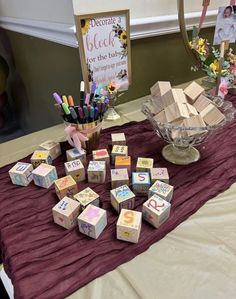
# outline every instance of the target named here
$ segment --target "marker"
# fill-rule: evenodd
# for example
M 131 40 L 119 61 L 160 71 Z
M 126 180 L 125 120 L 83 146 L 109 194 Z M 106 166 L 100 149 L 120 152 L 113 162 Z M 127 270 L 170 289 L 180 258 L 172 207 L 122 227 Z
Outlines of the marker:
M 69 110 L 72 117 L 75 122 L 78 123 L 78 118 L 74 108 L 73 107 L 69 107 Z
M 96 95 L 100 95 L 101 91 L 102 85 L 103 84 L 99 83 L 96 90 Z
M 80 86 L 80 99 L 84 99 L 85 97 L 85 85 L 84 81 L 81 81 Z
M 91 106 L 90 111 L 90 117 L 92 121 L 94 120 L 94 116 L 95 110 L 93 106 Z
M 84 117 L 86 121 L 88 121 L 89 113 L 86 105 L 84 105 L 83 108 Z
M 80 119 L 81 119 L 81 124 L 83 121 L 84 116 L 83 113 L 83 109 L 80 107 L 78 107 L 78 111 Z
M 64 94 L 62 97 L 63 102 L 68 106 L 68 103 L 67 98 Z
M 88 93 L 87 92 L 85 100 L 85 104 L 88 105 L 90 101 L 90 94 Z
M 70 94 L 68 97 L 68 102 L 69 106 L 74 107 L 74 101 L 72 96 Z
M 90 102 L 91 102 L 94 96 L 96 89 L 96 83 L 94 82 L 92 82 L 92 84 L 90 92 Z
M 62 107 L 66 115 L 66 121 L 73 122 L 73 119 L 71 115 L 70 111 L 68 107 L 65 103 L 62 103 Z
M 57 104 L 61 105 L 63 103 L 61 98 L 57 92 L 54 92 L 53 95 L 54 98 L 57 103 Z
M 94 110 L 94 120 L 97 120 L 98 118 L 98 107 L 95 107 Z

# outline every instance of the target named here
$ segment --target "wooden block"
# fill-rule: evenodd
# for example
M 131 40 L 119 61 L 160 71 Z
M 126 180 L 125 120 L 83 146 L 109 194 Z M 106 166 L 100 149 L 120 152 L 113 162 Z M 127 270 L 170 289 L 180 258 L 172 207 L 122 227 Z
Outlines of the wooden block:
M 156 96 L 161 97 L 167 92 L 171 89 L 171 85 L 169 81 L 158 81 L 150 88 L 151 94 L 152 96 Z
M 187 99 L 182 89 L 178 88 L 172 88 L 162 96 L 161 101 L 162 99 L 163 107 L 165 108 L 174 103 L 187 103 Z
M 122 145 L 113 145 L 111 155 L 111 162 L 114 166 L 115 161 L 115 157 L 118 156 L 128 156 L 128 146 Z
M 116 225 L 117 229 L 117 239 L 130 242 L 133 243 L 137 243 L 139 239 L 141 229 L 142 221 L 142 213 L 137 211 L 134 211 L 126 209 L 122 209 L 121 211 Z
M 196 115 L 184 120 L 183 122 L 185 127 L 197 127 L 202 128 L 200 127 L 205 127 L 206 125 L 201 116 L 202 115 Z M 202 131 L 192 130 L 186 130 L 187 135 L 190 136 L 198 135 L 207 132 L 207 130 Z
M 172 198 L 173 194 L 174 187 L 170 185 L 165 183 L 158 180 L 150 187 L 148 195 L 148 199 L 149 198 L 153 196 L 155 194 L 159 196 L 168 202 L 170 202 Z
M 193 105 L 195 108 L 199 113 L 207 107 L 208 105 L 214 103 L 204 95 L 202 93 L 196 100 L 193 104 Z
M 32 164 L 34 168 L 38 167 L 41 163 L 52 164 L 52 159 L 50 155 L 49 151 L 45 150 L 36 150 L 31 157 L 31 164 Z
M 86 166 L 86 151 L 83 149 L 79 150 L 75 148 L 68 150 L 66 152 L 67 161 L 70 161 L 80 159 L 84 166 Z
M 128 172 L 129 177 L 131 174 L 131 157 L 129 156 L 115 156 L 115 168 L 118 169 L 126 168 Z
M 69 197 L 73 198 L 73 197 L 77 192 L 78 194 L 78 189 L 76 181 L 72 178 L 73 177 L 69 175 L 58 179 L 54 182 L 55 186 L 55 190 L 57 195 L 59 199 L 61 199 L 66 196 Z
M 78 221 L 79 231 L 84 234 L 92 238 L 97 239 L 107 225 L 107 214 L 105 210 L 90 204 L 86 208 L 78 217 Z
M 81 207 L 82 211 L 83 210 L 90 204 L 94 205 L 95 206 L 99 207 L 100 201 L 99 195 L 89 187 L 87 187 L 78 193 L 74 195 L 74 199 L 76 200 L 80 203 Z
M 88 176 L 88 182 L 91 183 L 103 183 L 105 182 L 106 172 L 106 162 L 104 161 L 90 161 L 87 172 Z
M 113 133 L 112 135 L 111 133 L 112 145 L 126 145 L 126 138 L 124 133 Z
M 68 197 L 65 197 L 56 204 L 52 209 L 53 216 L 54 222 L 63 227 L 67 229 L 69 229 L 76 226 L 77 224 L 77 218 L 80 212 L 80 204 L 76 201 Z
M 135 195 L 130 189 L 127 185 L 123 185 L 119 187 L 110 191 L 111 204 L 119 214 L 122 208 L 129 209 L 134 209 L 135 199 Z
M 168 122 L 166 116 L 165 110 L 163 110 L 157 114 L 153 117 L 154 120 L 160 123 L 164 124 Z
M 76 182 L 80 182 L 85 180 L 85 169 L 83 164 L 80 159 L 76 159 L 78 160 L 74 160 L 64 163 L 66 175 L 71 175 Z
M 185 103 L 185 104 L 187 108 L 188 113 L 190 117 L 193 116 L 198 115 L 198 112 L 194 106 L 188 103 Z
M 165 112 L 166 116 L 168 122 L 172 122 L 181 120 L 189 117 L 188 111 L 186 105 L 185 105 L 181 103 L 174 103 L 165 108 Z
M 153 168 L 154 159 L 150 158 L 146 158 L 138 157 L 136 167 L 136 172 L 146 172 L 150 173 L 151 168 Z
M 44 150 L 48 150 L 52 159 L 53 160 L 60 156 L 61 154 L 61 150 L 60 143 L 52 141 L 53 140 L 48 140 L 39 145 L 39 149 Z
M 188 100 L 192 105 L 198 97 L 204 92 L 204 88 L 203 88 L 198 84 L 194 81 L 184 89 L 184 92 L 187 97 Z
M 33 179 L 32 173 L 33 169 L 33 167 L 31 163 L 18 162 L 8 171 L 9 175 L 13 184 L 23 186 L 28 186 L 29 184 Z
M 161 100 L 161 96 L 151 96 L 151 105 L 148 105 L 148 103 L 145 103 L 145 106 L 146 104 L 153 115 L 156 115 L 157 114 L 164 109 L 164 107 Z
M 53 186 L 54 181 L 58 179 L 56 168 L 55 166 L 49 165 L 45 163 L 41 163 L 37 168 L 33 170 L 32 174 L 33 176 L 34 184 L 40 187 L 47 188 L 49 188 L 52 184 Z
M 113 189 L 126 184 L 127 185 L 129 185 L 129 177 L 128 172 L 126 168 L 122 168 L 120 169 L 111 169 L 111 185 L 112 189 Z
M 156 228 L 160 227 L 160 225 L 164 223 L 168 218 L 170 213 L 171 204 L 160 197 L 154 194 L 153 196 L 146 201 L 143 205 L 143 214 L 142 214 L 144 219 Z
M 134 193 L 143 195 L 141 194 L 147 195 L 150 187 L 150 176 L 148 172 L 133 172 L 132 175 L 132 188 Z
M 216 125 L 218 124 L 225 119 L 224 113 L 223 115 L 218 108 L 212 104 L 209 104 L 205 109 L 200 112 L 200 114 L 206 124 L 211 125 Z
M 110 157 L 108 153 L 107 149 L 98 149 L 100 150 L 96 150 L 92 151 L 93 159 L 95 161 L 105 161 L 107 166 L 108 165 L 110 164 Z
M 150 172 L 151 182 L 153 184 L 158 180 L 164 182 L 168 184 L 169 182 L 169 176 L 167 168 L 152 168 Z

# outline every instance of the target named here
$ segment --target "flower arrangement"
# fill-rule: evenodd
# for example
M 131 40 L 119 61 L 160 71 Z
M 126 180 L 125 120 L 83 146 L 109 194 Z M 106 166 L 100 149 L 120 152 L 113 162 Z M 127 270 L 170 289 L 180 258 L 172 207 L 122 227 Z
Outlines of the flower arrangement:
M 121 44 L 121 50 L 122 48 L 121 55 L 121 59 L 127 56 L 128 55 L 127 42 L 127 33 L 125 29 L 118 24 L 113 26 L 113 30 L 115 34 L 114 37 L 118 37 Z

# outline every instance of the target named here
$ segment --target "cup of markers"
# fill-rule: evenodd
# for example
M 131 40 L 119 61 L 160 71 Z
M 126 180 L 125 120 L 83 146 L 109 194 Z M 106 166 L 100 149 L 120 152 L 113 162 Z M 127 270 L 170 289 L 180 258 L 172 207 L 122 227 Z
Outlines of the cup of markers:
M 80 85 L 80 99 L 78 105 L 76 105 L 72 97 L 73 96 L 61 96 L 56 92 L 53 93 L 53 96 L 56 102 L 55 106 L 57 107 L 66 125 L 65 131 L 67 135 L 67 139 L 71 146 L 76 147 L 79 151 L 82 147 L 88 154 L 90 153 L 98 148 L 100 139 L 100 134 L 102 127 L 104 115 L 108 108 L 109 102 L 109 98 L 101 93 L 102 84 L 95 85 L 94 81 L 91 85 L 90 93 L 85 94 L 85 86 L 83 80 Z

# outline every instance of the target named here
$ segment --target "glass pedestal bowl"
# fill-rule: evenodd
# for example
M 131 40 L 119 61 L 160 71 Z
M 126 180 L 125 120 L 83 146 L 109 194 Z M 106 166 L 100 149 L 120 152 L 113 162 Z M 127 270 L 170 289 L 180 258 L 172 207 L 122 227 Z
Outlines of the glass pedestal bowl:
M 162 150 L 162 156 L 168 161 L 175 164 L 180 165 L 186 165 L 198 161 L 200 158 L 200 153 L 195 147 L 206 141 L 209 136 L 216 130 L 224 126 L 233 120 L 236 110 L 233 106 L 231 102 L 225 100 L 217 96 L 213 96 L 205 94 L 224 115 L 226 117 L 221 122 L 216 125 L 207 125 L 203 127 L 187 127 L 176 124 L 170 123 L 162 123 L 158 121 L 154 118 L 155 114 L 154 115 L 155 108 L 153 107 L 151 99 L 150 99 L 143 103 L 141 111 L 143 112 L 152 125 L 155 131 L 159 137 L 165 140 L 169 144 L 165 146 Z

